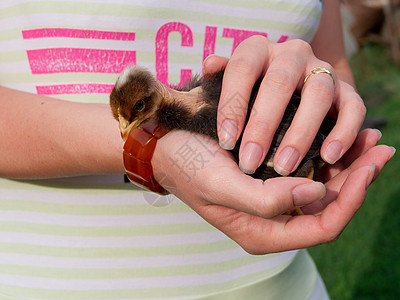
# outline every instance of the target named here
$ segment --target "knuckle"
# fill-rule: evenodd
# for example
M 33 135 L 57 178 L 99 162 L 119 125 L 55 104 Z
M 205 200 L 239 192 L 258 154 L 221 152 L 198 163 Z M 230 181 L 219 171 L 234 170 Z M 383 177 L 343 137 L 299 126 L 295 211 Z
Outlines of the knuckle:
M 360 98 L 359 100 L 355 101 L 354 104 L 355 108 L 354 106 L 355 111 L 357 111 L 361 116 L 365 117 L 366 113 L 367 113 L 367 109 L 364 103 Z
M 322 235 L 321 244 L 331 243 L 337 241 L 339 238 L 344 229 L 345 228 L 336 227 L 332 227 L 325 224 L 326 225 L 322 225 L 321 230 L 322 228 Z
M 318 67 L 320 67 L 324 68 L 328 70 L 334 74 L 334 72 L 335 68 L 329 63 L 318 59 L 317 62 Z
M 258 34 L 254 35 L 253 35 L 247 39 L 250 42 L 254 42 L 256 44 L 262 44 L 267 43 L 269 42 L 268 38 L 265 37 L 265 36 Z
M 263 153 L 267 153 L 274 135 L 277 126 L 273 126 L 270 122 L 268 122 L 264 119 L 259 118 L 257 119 L 253 119 L 248 123 L 244 129 L 242 141 L 243 146 L 244 145 L 250 142 L 259 145 L 261 148 Z
M 331 82 L 327 80 L 316 80 L 313 78 L 314 80 L 310 80 L 307 84 L 307 88 L 315 94 L 319 96 L 317 97 L 322 101 L 327 101 L 331 102 L 333 101 L 334 91 L 332 88 Z
M 243 76 L 251 76 L 253 74 L 254 70 L 256 67 L 256 62 L 251 57 L 247 57 L 241 56 L 239 57 L 232 57 L 229 63 L 230 67 L 235 70 Z
M 341 234 L 341 232 L 337 233 L 338 232 L 334 232 L 330 234 L 327 234 L 327 235 L 323 243 L 332 243 L 338 240 Z
M 281 201 L 276 201 L 278 200 L 275 196 L 268 194 L 270 195 L 265 195 L 260 198 L 259 201 L 256 201 L 257 205 L 255 208 L 255 213 L 259 216 L 265 218 L 269 218 L 274 217 L 284 212 L 285 210 Z
M 362 100 L 358 101 L 355 101 L 351 110 L 356 114 L 358 115 L 360 120 L 364 120 L 366 116 L 367 112 L 367 109 Z M 355 139 L 358 134 L 360 129 L 359 127 L 355 126 L 353 130 L 350 131 L 352 134 L 353 139 Z M 361 124 L 360 125 L 361 127 Z
M 233 228 L 233 232 L 230 236 L 243 250 L 252 255 L 266 254 L 266 252 L 262 244 L 264 244 L 260 240 L 252 237 L 252 233 L 255 231 L 254 224 L 250 223 L 240 223 L 238 227 Z
M 294 39 L 292 40 L 287 42 L 288 47 L 300 53 L 313 54 L 313 51 L 311 45 L 305 41 L 300 39 Z
M 293 75 L 289 72 L 282 69 L 269 69 L 267 73 L 267 78 L 272 88 L 274 88 L 278 90 L 280 90 L 284 89 L 288 87 L 288 83 L 293 81 Z
M 246 126 L 246 130 L 248 134 L 251 134 L 251 136 L 257 136 L 256 132 L 257 133 L 260 133 L 261 137 L 260 138 L 265 141 L 266 136 L 267 136 L 272 133 L 273 129 L 273 126 L 268 122 L 266 122 L 266 117 L 261 113 L 257 113 L 257 109 L 253 108 L 251 113 L 251 117 L 247 125 Z
M 225 99 L 223 103 L 222 104 L 222 100 L 221 103 L 219 107 L 219 117 L 236 120 L 240 123 L 244 122 L 244 117 L 245 119 L 248 109 L 248 100 L 242 95 L 238 92 L 236 92 L 236 93 L 232 95 Z
M 261 250 L 260 247 L 258 245 L 254 245 L 250 244 L 241 243 L 239 244 L 243 249 L 243 250 L 247 252 L 248 254 L 253 255 L 264 255 L 269 253 L 271 252 L 263 248 Z

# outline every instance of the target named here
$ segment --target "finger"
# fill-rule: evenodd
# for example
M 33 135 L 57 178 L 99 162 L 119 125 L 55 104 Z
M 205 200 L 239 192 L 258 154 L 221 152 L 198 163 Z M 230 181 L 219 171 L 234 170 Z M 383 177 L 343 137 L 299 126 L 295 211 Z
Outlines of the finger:
M 306 61 L 293 53 L 289 55 L 287 51 L 284 55 L 277 55 L 270 63 L 262 81 L 253 106 L 249 120 L 244 131 L 240 147 L 239 160 L 241 169 L 247 173 L 253 173 L 262 163 L 268 151 L 275 132 L 282 120 L 283 115 L 290 99 L 298 84 L 298 82 L 304 71 Z M 281 175 L 286 175 L 289 173 L 284 173 Z
M 325 184 L 327 189 L 327 195 L 323 198 L 310 205 L 308 205 L 302 208 L 302 211 L 307 214 L 315 214 L 321 211 L 334 200 L 349 176 L 356 170 L 363 167 L 368 166 L 375 165 L 375 168 L 373 180 L 377 178 L 385 164 L 392 158 L 395 152 L 395 148 L 384 145 L 379 145 L 373 147 L 369 149 L 361 156 L 352 163 L 349 167 L 338 174 L 328 182 Z
M 341 192 L 336 203 L 332 203 L 328 211 L 319 216 L 307 215 L 293 217 L 284 215 L 269 220 L 250 215 L 220 206 L 215 209 L 215 206 L 212 207 L 213 213 L 207 221 L 222 231 L 239 244 L 243 249 L 252 254 L 262 254 L 292 249 L 299 249 L 309 247 L 323 243 L 330 242 L 336 239 L 361 205 L 365 197 L 366 189 L 370 175 L 371 166 L 367 166 L 358 170 L 349 177 Z
M 321 157 L 328 163 L 333 164 L 340 159 L 345 152 L 351 147 L 363 123 L 366 113 L 366 109 L 362 100 L 352 87 L 343 82 L 338 82 L 338 95 L 335 96 L 337 100 L 335 104 L 338 115 L 336 124 L 324 142 L 321 148 Z M 353 91 L 349 93 L 349 89 Z
M 205 208 L 214 213 L 207 214 L 207 220 L 234 240 L 248 252 L 254 254 L 262 254 L 292 249 L 304 248 L 336 240 L 342 231 L 363 203 L 366 193 L 366 189 L 384 163 L 375 160 L 377 164 L 365 165 L 352 171 L 341 183 L 340 187 L 330 187 L 329 194 L 324 198 L 330 198 L 330 204 L 322 214 L 317 216 L 311 215 L 298 216 L 294 217 L 283 215 L 270 219 L 265 219 L 222 206 L 213 206 Z M 373 157 L 378 156 L 385 162 L 384 155 L 393 156 L 393 150 L 386 146 L 382 147 L 378 146 L 368 156 L 367 162 L 374 161 Z
M 319 216 L 298 216 L 291 219 L 287 223 L 282 229 L 281 236 L 282 243 L 281 248 L 296 249 L 309 247 L 323 243 L 331 242 L 336 240 L 345 227 L 357 211 L 361 206 L 366 196 L 366 188 L 372 178 L 374 171 L 373 166 L 364 166 L 351 174 L 345 182 L 336 201 L 332 202 Z
M 354 143 L 351 147 L 340 160 L 333 165 L 326 164 L 322 167 L 320 176 L 319 181 L 326 182 L 335 176 L 340 172 L 349 167 L 357 158 L 361 156 L 367 151 L 371 148 L 375 146 L 381 138 L 382 134 L 379 130 L 375 129 L 365 129 L 359 133 Z
M 344 167 L 348 167 L 359 157 L 371 148 L 377 144 L 382 136 L 382 133 L 377 129 L 370 129 L 368 128 L 361 131 L 358 135 L 355 141 L 351 147 L 342 158 L 341 162 Z
M 360 157 L 353 162 L 349 167 L 338 174 L 328 182 L 327 181 L 326 186 L 333 190 L 339 190 L 343 183 L 349 175 L 355 170 L 364 166 L 375 164 L 375 175 L 374 180 L 379 174 L 384 166 L 390 161 L 394 154 L 395 149 L 386 145 L 378 145 L 373 147 L 368 150 Z
M 376 172 L 381 171 L 376 169 L 375 164 L 359 167 L 349 175 L 341 188 L 338 196 L 335 201 L 331 202 L 323 211 L 320 217 L 320 226 L 321 232 L 325 237 L 325 242 L 333 241 L 337 239 L 345 227 L 350 221 L 358 210 L 362 205 L 366 197 L 367 189 L 374 177 Z
M 229 60 L 228 58 L 223 57 L 213 54 L 214 55 L 210 55 L 204 60 L 203 65 L 203 74 L 219 72 L 218 71 L 225 67 Z
M 219 140 L 221 147 L 228 150 L 233 149 L 243 129 L 247 113 L 247 109 L 252 89 L 256 81 L 263 75 L 264 67 L 268 53 L 269 41 L 263 37 L 258 36 L 254 36 L 246 40 L 246 43 L 241 43 L 237 48 L 226 66 L 222 85 L 222 89 L 218 108 L 217 121 L 217 128 Z
M 257 180 L 239 171 L 235 172 L 231 169 L 221 170 L 221 173 L 209 176 L 211 184 L 203 190 L 205 200 L 212 204 L 216 204 L 224 206 L 253 215 L 265 218 L 275 217 L 293 209 L 320 200 L 325 194 L 325 186 L 321 183 L 304 178 L 290 178 L 284 177 L 271 179 L 264 182 L 261 180 Z M 218 197 L 215 197 L 215 191 L 218 191 Z
M 306 178 L 276 178 L 265 181 L 251 177 L 240 171 L 231 153 L 222 149 L 213 141 L 209 141 L 201 136 L 192 137 L 190 133 L 181 131 L 172 131 L 158 141 L 155 154 L 152 160 L 154 167 L 154 175 L 157 181 L 171 191 L 196 211 L 200 210 L 203 206 L 216 205 L 228 207 L 254 215 L 269 218 L 320 199 L 326 194 L 324 185 Z M 187 162 L 180 154 L 183 149 L 197 155 Z M 160 153 L 168 153 L 171 155 L 165 159 Z M 196 167 L 195 173 L 192 168 Z
M 287 105 L 297 84 L 297 79 L 294 75 L 297 71 L 294 64 L 286 70 L 273 67 L 276 64 L 280 65 L 279 61 L 275 61 L 269 68 L 261 84 L 248 122 L 244 131 L 239 154 L 239 161 L 242 170 L 249 174 L 253 173 L 262 163 L 268 151 L 275 132 L 281 121 Z M 287 61 L 285 65 L 290 65 Z
M 309 150 L 322 123 L 332 104 L 334 92 L 334 87 L 332 79 L 325 74 L 315 74 L 314 76 L 310 76 L 303 89 L 301 102 L 292 122 L 281 143 L 274 158 L 274 168 L 281 175 L 285 176 L 296 170 L 298 166 Z

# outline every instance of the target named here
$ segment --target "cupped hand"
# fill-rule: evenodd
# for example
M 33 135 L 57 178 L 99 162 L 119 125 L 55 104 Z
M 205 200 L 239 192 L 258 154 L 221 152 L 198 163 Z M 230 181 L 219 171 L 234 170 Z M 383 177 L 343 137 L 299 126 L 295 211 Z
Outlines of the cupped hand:
M 326 139 L 321 148 L 321 157 L 327 162 L 332 164 L 339 160 L 353 143 L 360 129 L 365 117 L 366 110 L 362 100 L 351 85 L 344 82 L 337 78 L 334 68 L 329 64 L 320 60 L 314 55 L 310 45 L 300 40 L 294 40 L 279 44 L 273 43 L 261 36 L 253 36 L 243 42 L 238 46 L 230 59 L 214 56 L 209 56 L 204 63 L 204 73 L 213 72 L 225 66 L 225 71 L 218 113 L 218 132 L 220 144 L 224 149 L 232 149 L 243 130 L 243 138 L 241 142 L 239 155 L 241 169 L 248 173 L 254 172 L 264 160 L 275 132 L 281 120 L 286 107 L 295 89 L 302 92 L 302 98 L 299 109 L 274 158 L 274 167 L 277 172 L 285 176 L 295 170 L 309 149 L 323 120 L 328 113 L 338 121 Z M 248 124 L 244 127 L 250 93 L 254 84 L 259 78 L 263 78 Z M 322 73 L 311 75 L 304 84 L 304 79 L 315 67 L 321 67 L 331 71 L 332 77 L 326 73 Z
M 374 130 L 366 130 L 361 133 L 352 147 L 336 164 L 327 166 L 324 170 L 325 185 L 305 178 L 296 178 L 280 177 L 264 181 L 253 178 L 241 172 L 229 152 L 220 148 L 216 142 L 205 137 L 181 131 L 172 131 L 159 140 L 152 161 L 155 178 L 165 187 L 188 205 L 204 219 L 238 243 L 241 247 L 250 253 L 261 254 L 302 248 L 332 241 L 336 239 L 364 201 L 367 187 L 393 155 L 393 149 L 383 145 L 375 147 L 380 135 Z M 281 214 L 297 207 L 301 207 L 307 215 L 295 216 Z

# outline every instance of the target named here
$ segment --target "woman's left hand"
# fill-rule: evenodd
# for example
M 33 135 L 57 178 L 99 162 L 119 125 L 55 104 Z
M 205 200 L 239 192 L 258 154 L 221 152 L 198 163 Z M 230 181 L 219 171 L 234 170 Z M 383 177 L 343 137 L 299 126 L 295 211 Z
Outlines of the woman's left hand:
M 369 184 L 377 177 L 381 170 L 394 154 L 394 149 L 384 145 L 375 146 L 381 136 L 378 132 L 369 128 L 360 133 L 354 144 L 338 162 L 333 165 L 327 164 L 323 171 L 323 179 L 327 192 L 321 199 L 319 189 L 313 190 L 310 179 L 294 177 L 280 177 L 263 181 L 251 177 L 241 172 L 230 153 L 221 149 L 215 141 L 203 136 L 181 131 L 172 131 L 159 140 L 152 161 L 156 179 L 209 223 L 238 243 L 243 249 L 252 254 L 263 254 L 303 248 L 333 241 L 337 238 L 363 203 Z M 302 187 L 297 199 L 303 201 L 302 209 L 306 215 L 297 216 L 283 215 L 281 214 L 297 205 L 294 193 L 296 187 Z

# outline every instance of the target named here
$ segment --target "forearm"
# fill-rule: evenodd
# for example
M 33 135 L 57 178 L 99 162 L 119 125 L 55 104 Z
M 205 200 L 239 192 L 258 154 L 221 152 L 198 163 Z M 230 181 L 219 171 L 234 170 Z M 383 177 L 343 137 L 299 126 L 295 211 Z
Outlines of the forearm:
M 346 56 L 345 48 L 342 29 L 342 25 L 340 11 L 340 0 L 325 0 L 319 28 L 311 44 L 315 54 L 318 58 L 331 64 L 335 68 L 335 72 L 339 79 L 355 87 L 354 79 L 349 65 Z
M 0 87 L 0 176 L 15 178 L 35 178 L 68 176 L 101 173 L 114 173 L 123 172 L 122 159 L 122 140 L 119 134 L 117 122 L 112 118 L 108 105 L 102 104 L 88 104 L 69 102 Z

